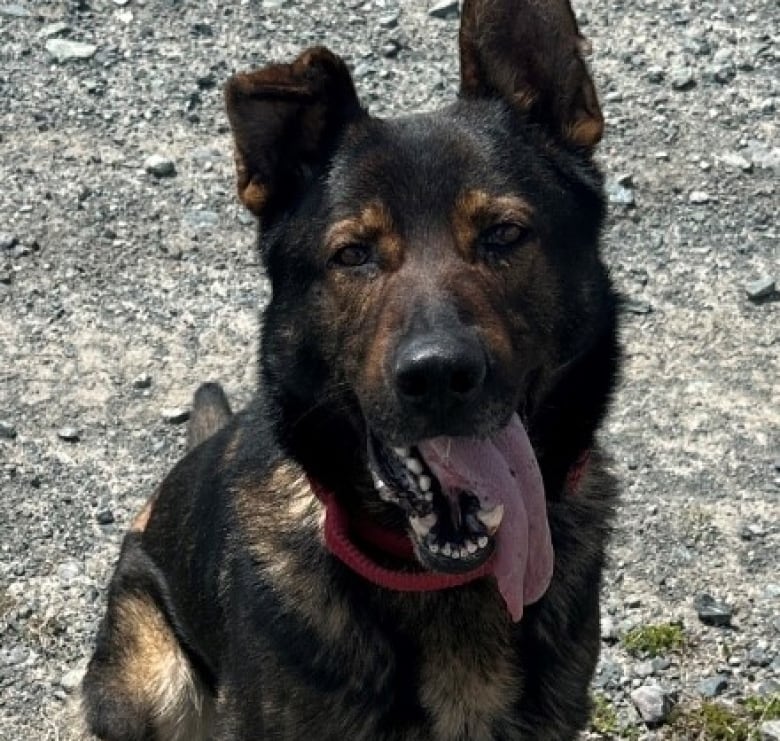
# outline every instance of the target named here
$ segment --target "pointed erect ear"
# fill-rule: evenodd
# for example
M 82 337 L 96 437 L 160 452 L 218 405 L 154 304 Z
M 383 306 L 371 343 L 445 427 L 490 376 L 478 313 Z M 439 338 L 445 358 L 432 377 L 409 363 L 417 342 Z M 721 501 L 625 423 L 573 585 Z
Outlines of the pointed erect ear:
M 352 80 L 344 62 L 324 47 L 316 47 L 303 52 L 293 63 L 272 65 L 257 71 L 237 74 L 226 83 L 225 92 L 227 112 L 234 137 L 238 194 L 244 205 L 258 217 L 265 215 L 273 208 L 282 208 L 300 193 L 330 157 L 345 126 L 363 113 Z
M 579 33 L 575 17 L 568 0 L 465 0 L 460 31 L 461 91 L 464 97 L 502 97 L 544 127 L 566 145 L 578 148 L 592 149 L 602 137 L 604 123 L 595 89 L 582 55 L 586 45 Z

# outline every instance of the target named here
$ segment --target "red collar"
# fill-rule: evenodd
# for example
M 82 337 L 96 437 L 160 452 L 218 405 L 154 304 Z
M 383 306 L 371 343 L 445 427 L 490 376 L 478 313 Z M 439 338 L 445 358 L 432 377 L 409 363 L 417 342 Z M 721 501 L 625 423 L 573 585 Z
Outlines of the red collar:
M 357 535 L 359 540 L 370 544 L 380 551 L 420 568 L 415 558 L 412 542 L 407 534 L 382 528 L 368 520 L 350 520 L 347 512 L 333 492 L 325 488 L 319 482 L 309 479 L 312 490 L 325 508 L 324 538 L 327 549 L 353 571 L 375 585 L 395 591 L 408 592 L 426 592 L 458 587 L 489 575 L 493 572 L 494 556 L 477 568 L 461 574 L 446 574 L 428 571 L 398 569 L 394 570 L 381 565 L 359 547 L 352 536 Z M 585 451 L 569 472 L 566 482 L 566 494 L 571 495 L 577 492 L 589 464 L 590 451 Z

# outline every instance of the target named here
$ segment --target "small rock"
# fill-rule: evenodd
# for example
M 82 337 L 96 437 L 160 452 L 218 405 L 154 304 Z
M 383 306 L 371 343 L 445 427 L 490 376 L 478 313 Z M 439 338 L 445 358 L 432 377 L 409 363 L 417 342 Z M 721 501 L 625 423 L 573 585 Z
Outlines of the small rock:
M 633 189 L 625 186 L 613 179 L 608 179 L 605 186 L 607 197 L 611 204 L 621 205 L 627 207 L 635 206 L 635 197 Z
M 378 24 L 381 28 L 390 29 L 396 28 L 398 26 L 399 18 L 399 12 L 392 12 L 386 14 L 382 16 L 378 19 Z
M 80 433 L 78 429 L 74 427 L 70 426 L 66 426 L 59 429 L 57 433 L 58 437 L 64 441 L 74 443 L 80 441 Z
M 634 667 L 634 674 L 639 677 L 643 679 L 653 675 L 654 671 L 654 667 L 652 661 L 648 660 L 637 663 Z
M 110 509 L 102 510 L 96 514 L 96 521 L 101 525 L 109 525 L 115 522 L 115 518 L 113 513 Z
M 441 0 L 429 8 L 428 13 L 430 17 L 442 19 L 453 19 L 459 17 L 459 9 L 458 0 Z
M 747 143 L 747 151 L 753 164 L 757 167 L 764 169 L 780 169 L 780 147 L 769 147 L 765 144 L 759 141 L 754 140 Z
M 708 594 L 704 593 L 695 598 L 694 604 L 698 617 L 705 625 L 725 627 L 730 625 L 733 612 L 732 608 L 724 602 L 717 600 Z
M 186 212 L 183 217 L 183 223 L 193 228 L 200 229 L 210 228 L 219 225 L 219 215 L 214 211 L 202 209 L 195 209 Z
M 0 232 L 0 249 L 11 249 L 19 242 L 16 236 L 10 233 L 6 232 Z
M 9 422 L 4 420 L 0 420 L 0 438 L 8 439 L 10 440 L 15 439 L 17 435 L 17 431 L 15 427 Z
M 621 303 L 626 312 L 637 315 L 646 315 L 652 312 L 652 306 L 649 302 L 634 298 L 626 297 Z
M 771 658 L 767 651 L 763 648 L 759 647 L 753 647 L 748 653 L 747 659 L 749 665 L 754 666 L 764 667 L 768 666 L 772 663 Z
M 696 81 L 692 70 L 688 68 L 678 68 L 673 70 L 670 78 L 671 84 L 673 89 L 679 91 L 686 91 L 691 89 L 696 86 Z
M 73 669 L 62 675 L 59 682 L 60 686 L 69 694 L 77 690 L 80 686 L 84 675 L 84 671 L 79 669 Z
M 701 205 L 706 204 L 710 202 L 711 198 L 709 194 L 703 191 L 692 191 L 689 195 L 688 199 L 690 203 L 697 205 Z
M 700 695 L 707 698 L 715 698 L 724 692 L 728 686 L 728 681 L 726 677 L 722 675 L 717 675 L 717 676 L 705 679 L 698 683 L 697 689 Z
M 152 154 L 144 161 L 144 168 L 147 173 L 159 178 L 172 177 L 176 175 L 176 169 L 174 161 L 160 154 Z
M 81 569 L 78 563 L 74 561 L 66 561 L 59 566 L 57 572 L 61 581 L 68 582 L 77 578 L 81 574 Z
M 654 84 L 659 84 L 663 82 L 665 78 L 665 74 L 663 69 L 658 66 L 650 66 L 647 71 L 647 77 L 648 81 Z
M 70 29 L 69 28 L 68 24 L 64 22 L 55 22 L 44 25 L 38 32 L 37 36 L 41 38 L 49 38 L 60 34 Z
M 748 297 L 751 301 L 758 301 L 766 298 L 774 294 L 776 286 L 775 282 L 772 278 L 765 276 L 749 283 L 744 287 Z
M 726 152 L 719 156 L 720 161 L 732 168 L 747 172 L 751 172 L 753 168 L 753 164 L 741 155 L 735 152 Z
M 170 424 L 181 424 L 185 422 L 189 419 L 190 413 L 189 409 L 183 408 L 162 409 L 161 415 L 164 421 Z
M 148 372 L 143 372 L 137 376 L 133 379 L 132 384 L 133 388 L 138 389 L 147 389 L 151 387 L 152 383 L 152 377 Z
M 657 685 L 644 685 L 631 692 L 631 699 L 645 724 L 652 727 L 662 724 L 667 718 L 672 708 L 671 698 Z
M 65 39 L 55 38 L 49 38 L 45 45 L 46 50 L 58 63 L 62 63 L 75 60 L 83 60 L 90 59 L 96 52 L 98 48 L 94 45 Z
M 762 741 L 780 741 L 780 720 L 770 720 L 762 723 L 759 728 Z
M 619 639 L 619 634 L 614 621 L 611 617 L 607 616 L 602 619 L 600 628 L 601 638 L 605 643 L 612 644 L 616 643 Z
M 30 655 L 30 651 L 24 646 L 16 646 L 8 652 L 6 660 L 9 665 L 18 665 L 24 663 Z
M 17 4 L 7 4 L 9 5 L 0 6 L 0 15 L 8 17 L 21 18 L 26 18 L 30 16 L 30 12 L 22 6 Z

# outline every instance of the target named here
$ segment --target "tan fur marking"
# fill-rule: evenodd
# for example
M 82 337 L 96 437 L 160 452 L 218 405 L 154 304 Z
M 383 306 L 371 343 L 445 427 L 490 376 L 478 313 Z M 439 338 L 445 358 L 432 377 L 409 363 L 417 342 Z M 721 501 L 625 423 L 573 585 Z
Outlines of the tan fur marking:
M 392 270 L 400 266 L 403 255 L 403 247 L 400 239 L 395 230 L 392 218 L 388 209 L 381 202 L 372 202 L 363 208 L 357 216 L 342 219 L 331 226 L 326 234 L 325 241 L 329 253 L 333 254 L 338 250 L 347 245 L 358 242 L 367 242 L 376 246 L 386 266 Z
M 145 531 L 152 513 L 153 505 L 157 497 L 157 492 L 148 500 L 144 505 L 132 522 L 129 528 L 131 532 L 141 532 Z
M 223 468 L 228 469 L 234 460 L 242 441 L 243 437 L 242 430 L 238 427 L 225 447 L 222 458 L 222 464 Z
M 209 730 L 210 716 L 210 701 L 165 619 L 158 609 L 148 597 L 136 596 L 124 596 L 116 607 L 116 645 L 121 648 L 116 676 L 120 692 L 126 693 L 133 701 L 146 710 L 156 730 L 156 737 L 168 741 L 205 741 Z

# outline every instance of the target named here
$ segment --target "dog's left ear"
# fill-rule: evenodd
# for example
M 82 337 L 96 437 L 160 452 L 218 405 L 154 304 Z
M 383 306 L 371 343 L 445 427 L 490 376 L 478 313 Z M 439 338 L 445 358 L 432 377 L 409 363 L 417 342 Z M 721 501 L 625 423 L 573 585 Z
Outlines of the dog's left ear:
M 568 0 L 465 0 L 460 31 L 461 92 L 464 97 L 501 97 L 544 127 L 565 145 L 590 150 L 601 140 L 604 123 L 595 89 L 582 55 L 586 43 L 579 33 L 575 16 Z
M 238 194 L 244 205 L 258 217 L 266 217 L 273 211 L 283 209 L 302 191 L 332 154 L 339 137 L 348 123 L 363 113 L 349 72 L 344 62 L 324 47 L 314 47 L 304 52 L 290 64 L 275 64 L 254 72 L 235 74 L 225 85 L 225 95 L 228 118 L 234 135 Z

